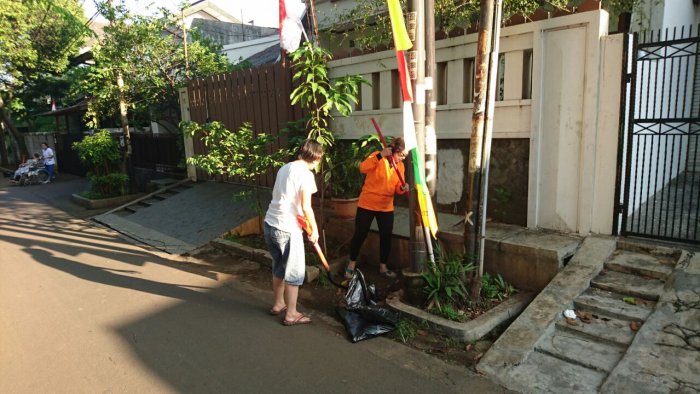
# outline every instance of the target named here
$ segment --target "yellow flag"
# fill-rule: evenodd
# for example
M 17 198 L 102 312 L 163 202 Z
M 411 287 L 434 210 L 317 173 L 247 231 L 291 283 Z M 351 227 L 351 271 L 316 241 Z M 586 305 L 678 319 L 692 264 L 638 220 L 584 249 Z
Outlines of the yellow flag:
M 398 0 L 387 0 L 389 13 L 391 22 L 394 41 L 396 51 L 411 49 L 412 45 L 406 29 L 401 6 Z

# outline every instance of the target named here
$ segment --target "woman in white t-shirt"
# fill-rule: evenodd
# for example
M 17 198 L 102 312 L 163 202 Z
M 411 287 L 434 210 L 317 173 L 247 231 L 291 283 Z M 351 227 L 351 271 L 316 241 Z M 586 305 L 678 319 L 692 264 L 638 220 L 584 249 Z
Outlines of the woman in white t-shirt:
M 41 144 L 42 150 L 42 154 L 45 168 L 48 173 L 48 179 L 43 183 L 53 182 L 55 178 L 54 173 L 55 158 L 53 150 L 50 148 L 46 142 Z
M 272 284 L 274 295 L 274 302 L 270 311 L 271 315 L 285 314 L 283 324 L 288 326 L 311 323 L 311 319 L 297 310 L 297 302 L 299 287 L 303 284 L 305 273 L 305 254 L 302 230 L 297 222 L 297 216 L 304 216 L 313 229 L 309 239 L 312 243 L 317 241 L 319 236 L 313 210 L 311 206 L 311 197 L 317 190 L 312 169 L 318 165 L 323 154 L 322 146 L 316 141 L 306 139 L 297 152 L 297 160 L 286 164 L 278 171 L 272 194 L 272 199 L 266 214 L 264 224 L 264 237 L 273 260 L 272 269 Z

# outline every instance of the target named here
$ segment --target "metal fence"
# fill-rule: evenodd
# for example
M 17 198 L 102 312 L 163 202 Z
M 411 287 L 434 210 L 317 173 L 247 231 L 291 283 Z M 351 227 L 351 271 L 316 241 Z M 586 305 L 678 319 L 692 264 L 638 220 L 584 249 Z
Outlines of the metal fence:
M 624 78 L 618 176 L 619 186 L 617 196 L 618 205 L 614 231 L 620 234 L 696 243 L 700 242 L 700 167 L 698 138 L 700 134 L 700 38 L 697 27 L 683 27 L 636 34 L 632 38 L 623 72 Z

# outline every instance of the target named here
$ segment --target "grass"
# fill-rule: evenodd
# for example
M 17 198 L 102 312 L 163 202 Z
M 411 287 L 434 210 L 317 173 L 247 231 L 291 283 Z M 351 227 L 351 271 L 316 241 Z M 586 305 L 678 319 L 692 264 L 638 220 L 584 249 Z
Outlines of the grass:
M 405 344 L 415 337 L 418 331 L 418 326 L 414 323 L 408 319 L 400 318 L 395 331 L 392 332 L 392 337 L 398 339 Z

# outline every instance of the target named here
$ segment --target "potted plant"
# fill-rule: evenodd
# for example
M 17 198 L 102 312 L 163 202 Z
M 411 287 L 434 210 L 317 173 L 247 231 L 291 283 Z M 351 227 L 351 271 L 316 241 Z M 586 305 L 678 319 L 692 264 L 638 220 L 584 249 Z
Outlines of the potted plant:
M 331 150 L 328 156 L 327 170 L 324 177 L 329 188 L 336 215 L 342 219 L 352 219 L 356 216 L 357 205 L 364 180 L 364 175 L 360 173 L 359 168 L 360 164 L 371 152 L 382 149 L 378 138 L 373 135 L 367 135 L 356 141 L 339 141 Z

